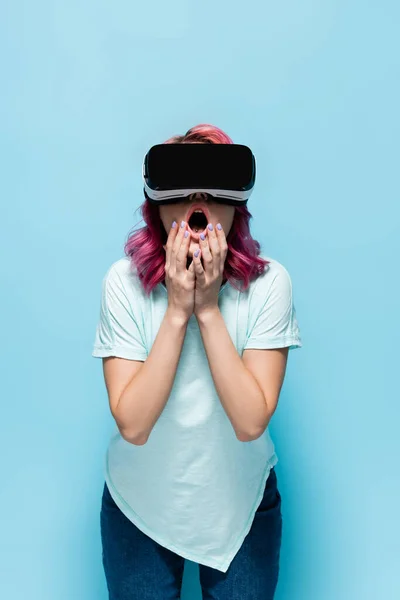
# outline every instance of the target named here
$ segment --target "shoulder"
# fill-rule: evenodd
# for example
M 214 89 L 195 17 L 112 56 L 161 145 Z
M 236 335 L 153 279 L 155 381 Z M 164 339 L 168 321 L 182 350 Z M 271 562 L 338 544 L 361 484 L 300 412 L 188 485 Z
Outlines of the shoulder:
M 129 287 L 136 286 L 139 282 L 137 271 L 134 265 L 129 257 L 123 257 L 118 260 L 112 263 L 107 270 L 105 274 L 104 279 L 111 282 L 119 280 L 123 285 Z
M 136 301 L 144 294 L 142 286 L 138 276 L 137 270 L 134 264 L 128 256 L 121 258 L 110 265 L 105 274 L 103 280 L 104 286 L 108 289 L 122 292 L 131 297 L 134 297 Z
M 275 259 L 264 254 L 260 254 L 260 257 L 268 261 L 269 263 L 265 268 L 264 272 L 255 279 L 252 283 L 254 287 L 254 295 L 265 297 L 270 292 L 277 288 L 291 293 L 292 287 L 292 283 L 290 275 L 286 267 L 282 263 Z

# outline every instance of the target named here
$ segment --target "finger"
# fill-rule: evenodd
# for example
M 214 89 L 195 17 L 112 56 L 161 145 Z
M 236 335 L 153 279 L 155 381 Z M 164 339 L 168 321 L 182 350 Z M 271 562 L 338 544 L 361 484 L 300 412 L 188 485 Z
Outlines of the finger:
M 173 241 L 171 251 L 170 260 L 170 264 L 173 274 L 180 266 L 178 263 L 178 255 L 182 242 L 186 228 L 186 224 L 183 220 L 179 226 L 174 240 Z
M 188 269 L 187 268 L 188 274 L 188 278 L 191 282 L 192 281 L 195 279 L 195 270 L 194 261 L 192 260 Z
M 199 248 L 199 252 L 197 258 L 196 255 L 197 250 L 193 255 L 193 259 L 192 263 L 194 266 L 194 270 L 197 281 L 198 279 L 202 284 L 205 280 L 205 274 L 202 263 L 201 262 L 201 251 Z
M 184 221 L 181 222 L 184 223 L 184 227 L 181 228 L 183 232 L 180 237 L 181 243 L 176 255 L 176 266 L 177 272 L 180 272 L 186 270 L 186 267 L 189 247 L 191 238 L 190 233 Z
M 199 239 L 200 247 L 203 259 L 203 268 L 206 273 L 212 274 L 213 268 L 213 264 L 212 255 L 209 247 L 208 238 L 208 227 L 201 235 Z M 202 236 L 205 236 L 203 241 Z
M 220 271 L 221 255 L 221 251 L 219 241 L 212 223 L 209 223 L 207 227 L 208 231 L 208 243 L 212 258 L 212 266 L 214 275 L 219 275 Z
M 171 253 L 172 249 L 178 230 L 178 229 L 177 225 L 175 221 L 173 221 L 168 236 L 166 244 L 164 248 L 166 252 L 166 262 L 165 267 L 167 270 L 170 266 L 171 262 Z
M 228 246 L 225 234 L 223 229 L 220 223 L 218 223 L 216 229 L 215 228 L 216 234 L 216 236 L 218 239 L 221 252 L 220 259 L 220 266 L 222 272 L 224 268 L 224 266 L 225 261 L 228 251 Z

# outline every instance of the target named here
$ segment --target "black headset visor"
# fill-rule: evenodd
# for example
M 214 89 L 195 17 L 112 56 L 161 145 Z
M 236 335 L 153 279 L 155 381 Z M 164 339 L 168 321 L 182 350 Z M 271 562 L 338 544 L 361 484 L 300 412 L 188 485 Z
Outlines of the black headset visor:
M 155 145 L 149 150 L 144 159 L 143 166 L 144 191 L 149 200 L 156 204 L 178 202 L 194 192 L 205 192 L 214 197 L 216 201 L 224 203 L 238 205 L 246 203 L 254 187 L 256 172 L 255 158 L 249 147 L 239 144 L 182 144 L 176 143 Z

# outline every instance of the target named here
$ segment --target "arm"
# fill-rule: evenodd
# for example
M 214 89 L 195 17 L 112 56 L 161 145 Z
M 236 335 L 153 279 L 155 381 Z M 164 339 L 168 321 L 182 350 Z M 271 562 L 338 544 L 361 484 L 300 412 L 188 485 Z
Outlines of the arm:
M 148 357 L 140 366 L 135 368 L 133 377 L 128 377 L 128 383 L 121 388 L 121 371 L 127 368 L 124 359 L 114 358 L 110 361 L 104 360 L 104 371 L 112 414 L 124 439 L 135 445 L 142 445 L 146 443 L 151 431 L 163 410 L 169 397 L 174 380 L 186 332 L 187 322 L 176 316 L 171 310 L 167 309 Z M 133 363 L 138 361 L 127 361 Z
M 217 392 L 239 440 L 244 441 L 251 441 L 262 435 L 276 409 L 281 388 L 284 379 L 289 349 L 302 346 L 293 300 L 291 279 L 286 269 L 281 265 L 274 263 L 271 278 L 261 278 L 253 296 L 255 304 L 250 313 L 258 315 L 250 328 L 241 358 L 236 350 L 219 309 L 218 305 L 197 316 L 202 337 Z
M 211 372 L 217 392 L 226 413 L 231 422 L 237 437 L 240 441 L 250 441 L 256 439 L 263 433 L 269 422 L 277 405 L 278 398 L 285 372 L 287 357 L 287 348 L 279 350 L 245 350 L 242 359 L 237 352 L 218 307 L 197 317 Z M 258 374 L 258 378 L 253 374 L 252 369 Z

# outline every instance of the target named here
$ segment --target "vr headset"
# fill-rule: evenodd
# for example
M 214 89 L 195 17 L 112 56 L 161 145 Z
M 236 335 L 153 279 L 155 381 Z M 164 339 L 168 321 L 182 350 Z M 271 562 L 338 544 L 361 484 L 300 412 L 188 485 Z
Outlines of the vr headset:
M 255 183 L 256 169 L 255 158 L 249 147 L 239 144 L 204 144 L 198 143 L 190 144 L 172 143 L 152 146 L 145 156 L 143 164 L 144 193 L 150 202 L 159 205 L 179 202 L 184 200 L 189 195 L 196 192 L 202 192 L 211 195 L 217 202 L 236 206 L 246 204 L 253 190 Z

